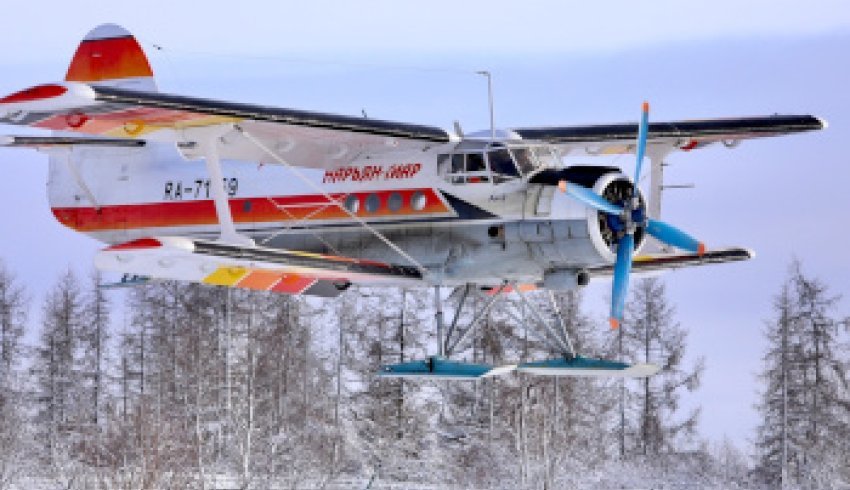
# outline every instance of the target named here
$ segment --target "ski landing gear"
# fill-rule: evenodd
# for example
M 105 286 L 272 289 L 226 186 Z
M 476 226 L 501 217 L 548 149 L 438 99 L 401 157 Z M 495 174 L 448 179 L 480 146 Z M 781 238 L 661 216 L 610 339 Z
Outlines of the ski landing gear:
M 558 310 L 553 293 L 548 292 L 551 311 L 547 312 L 554 321 L 548 321 L 528 300 L 525 294 L 517 284 L 505 282 L 486 297 L 473 285 L 468 284 L 459 290 L 460 297 L 451 322 L 444 337 L 443 303 L 440 297 L 439 287 L 435 287 L 435 303 L 438 344 L 438 354 L 427 359 L 382 366 L 377 374 L 382 377 L 393 378 L 409 378 L 443 380 L 474 380 L 508 373 L 515 370 L 531 374 L 554 376 L 639 377 L 651 376 L 658 371 L 658 367 L 648 364 L 631 365 L 620 362 L 578 356 L 567 332 L 565 323 Z M 495 366 L 454 361 L 448 359 L 467 339 L 487 313 L 503 295 L 510 292 L 517 292 L 524 308 L 531 313 L 532 322 L 528 322 L 529 331 L 554 350 L 561 352 L 561 356 L 554 359 L 513 365 Z M 465 304 L 470 295 L 477 295 L 486 301 L 464 328 L 459 327 L 459 321 Z M 519 323 L 523 323 L 525 319 L 513 317 Z

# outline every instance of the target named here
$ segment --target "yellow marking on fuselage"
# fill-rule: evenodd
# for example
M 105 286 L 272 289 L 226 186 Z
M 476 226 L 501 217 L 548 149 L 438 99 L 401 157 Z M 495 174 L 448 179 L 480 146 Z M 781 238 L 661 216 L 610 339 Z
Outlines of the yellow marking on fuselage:
M 219 267 L 218 269 L 201 281 L 206 284 L 224 286 L 233 286 L 237 283 L 251 271 L 247 268 L 243 267 Z

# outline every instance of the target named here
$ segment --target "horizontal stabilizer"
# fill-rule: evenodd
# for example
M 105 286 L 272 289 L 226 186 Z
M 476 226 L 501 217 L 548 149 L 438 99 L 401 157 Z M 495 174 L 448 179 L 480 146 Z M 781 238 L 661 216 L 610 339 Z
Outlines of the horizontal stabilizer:
M 473 380 L 505 374 L 514 370 L 516 366 L 510 365 L 494 367 L 489 365 L 468 363 L 452 361 L 438 356 L 433 356 L 425 360 L 420 360 L 382 366 L 377 376 L 391 378 L 449 380 Z
M 517 371 L 536 375 L 561 376 L 614 377 L 635 378 L 641 378 L 654 375 L 659 371 L 659 367 L 651 364 L 639 364 L 631 365 L 621 362 L 577 356 L 572 358 L 561 358 L 521 364 L 517 367 Z

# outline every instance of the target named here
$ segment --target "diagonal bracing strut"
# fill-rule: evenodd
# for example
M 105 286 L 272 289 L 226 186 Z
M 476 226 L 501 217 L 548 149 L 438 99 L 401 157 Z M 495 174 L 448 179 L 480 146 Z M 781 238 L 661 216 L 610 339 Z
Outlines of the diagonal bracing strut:
M 258 139 L 238 125 L 234 125 L 234 128 L 242 134 L 245 138 L 286 168 L 307 185 L 325 197 L 329 202 L 334 204 L 365 229 L 367 230 L 419 270 L 423 277 L 428 277 L 431 272 L 419 262 L 402 249 L 382 233 L 344 206 L 344 204 L 336 200 L 328 193 L 305 175 L 295 166 L 291 164 L 278 154 Z
M 471 285 L 467 285 L 451 326 L 445 340 L 446 345 L 445 349 L 446 355 L 451 355 L 459 345 L 463 343 L 475 329 L 477 325 L 481 321 L 500 298 L 503 291 L 507 286 L 507 282 L 503 282 L 492 296 L 478 312 L 463 331 L 459 331 L 457 338 L 451 341 L 451 337 L 460 315 L 464 301 L 469 292 Z
M 566 339 L 562 339 L 558 332 L 551 327 L 542 317 L 539 312 L 527 299 L 524 292 L 520 289 L 516 283 L 511 283 L 512 286 L 519 296 L 521 301 L 531 312 L 538 325 L 542 326 L 551 339 L 552 343 L 565 355 L 575 357 L 576 353 L 568 337 Z M 565 327 L 563 330 L 566 333 Z

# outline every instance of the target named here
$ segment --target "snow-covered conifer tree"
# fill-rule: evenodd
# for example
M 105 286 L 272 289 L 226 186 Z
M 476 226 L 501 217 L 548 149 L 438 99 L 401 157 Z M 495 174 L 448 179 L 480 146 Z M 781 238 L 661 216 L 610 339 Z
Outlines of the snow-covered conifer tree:
M 622 325 L 624 360 L 633 363 L 654 363 L 662 369 L 656 375 L 633 382 L 626 382 L 627 389 L 626 400 L 625 449 L 626 454 L 650 455 L 667 454 L 686 449 L 696 431 L 699 409 L 683 414 L 680 408 L 680 398 L 684 392 L 692 391 L 698 387 L 704 366 L 701 359 L 693 366 L 686 366 L 684 360 L 687 343 L 687 333 L 675 319 L 673 307 L 669 304 L 663 282 L 656 277 L 637 280 L 632 289 L 631 298 L 627 304 L 624 321 Z
M 837 299 L 821 281 L 805 275 L 799 262 L 795 261 L 790 268 L 789 276 L 775 300 L 773 318 L 767 322 L 765 333 L 768 344 L 763 360 L 761 400 L 757 406 L 763 418 L 756 436 L 757 473 L 764 482 L 774 485 L 795 485 L 811 487 L 823 487 L 841 479 L 850 479 L 850 469 L 846 464 L 850 449 L 850 396 L 847 373 L 848 364 L 847 337 L 835 312 Z

